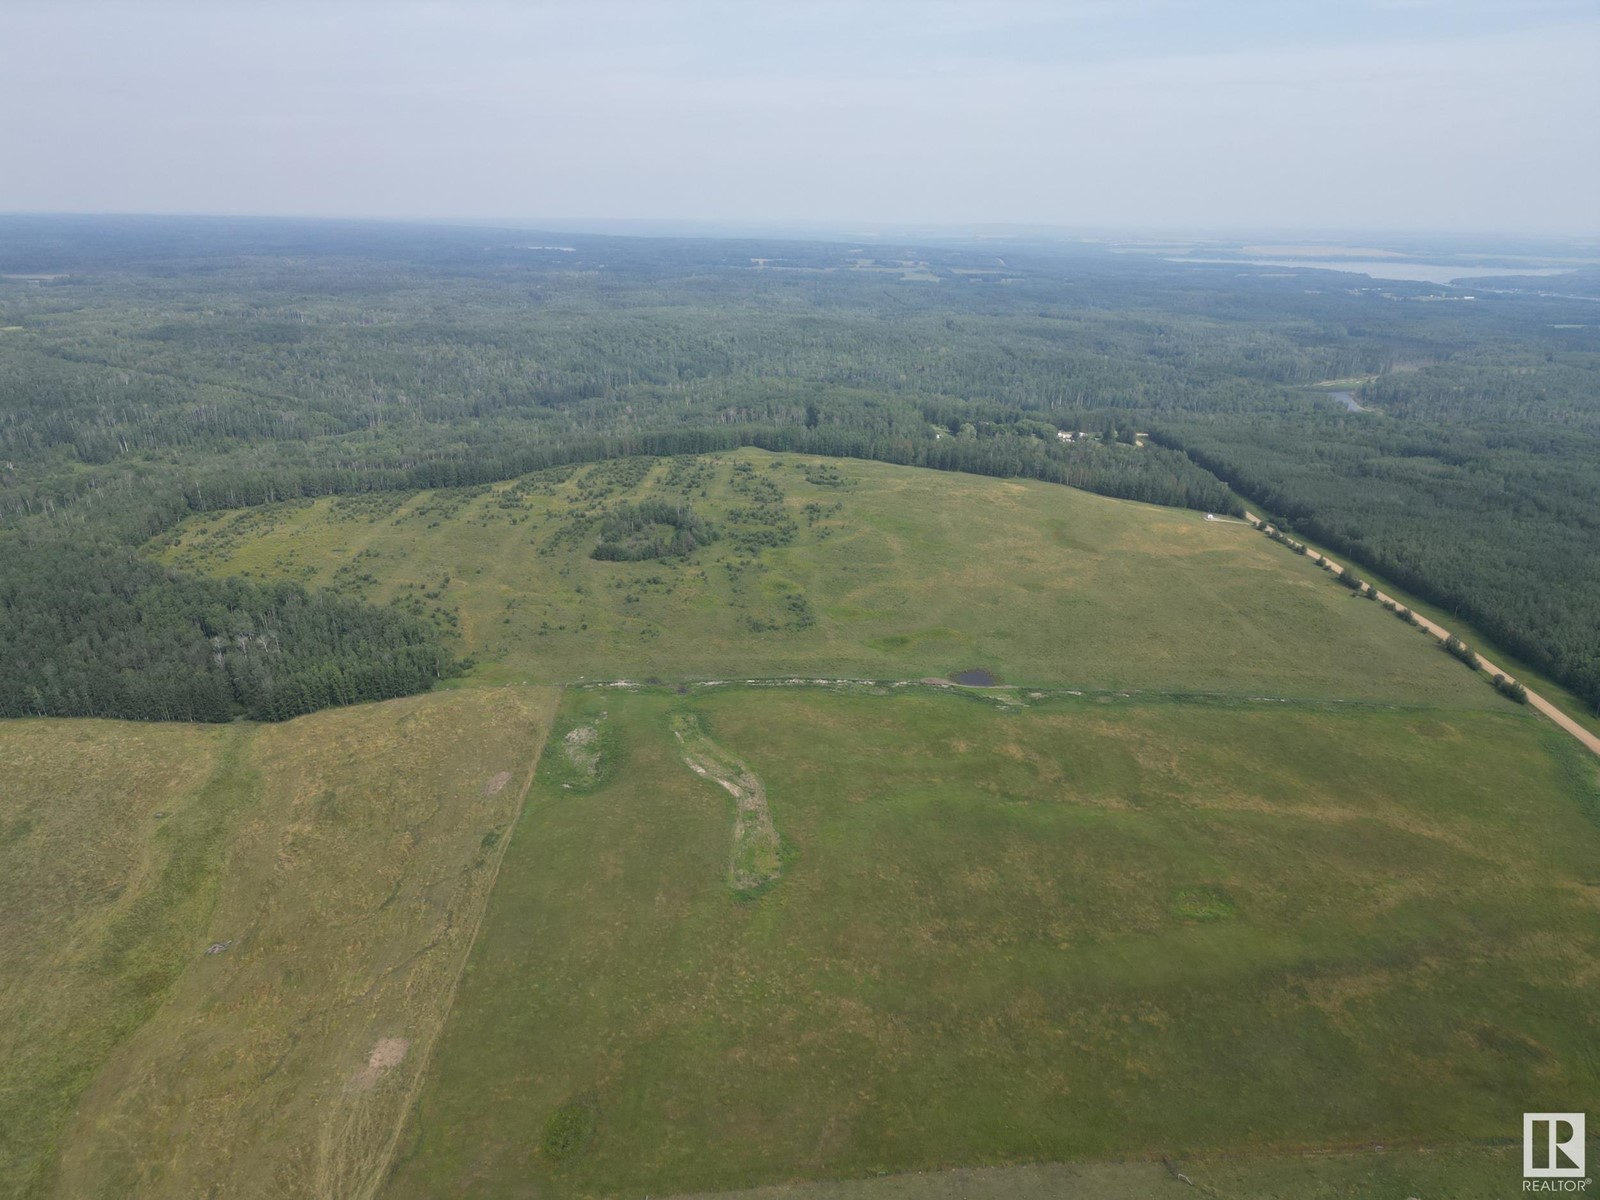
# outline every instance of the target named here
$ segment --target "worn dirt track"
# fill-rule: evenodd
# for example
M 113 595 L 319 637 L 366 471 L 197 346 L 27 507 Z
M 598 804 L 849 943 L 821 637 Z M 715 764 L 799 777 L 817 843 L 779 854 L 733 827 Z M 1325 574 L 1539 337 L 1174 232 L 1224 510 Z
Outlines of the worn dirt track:
M 1549 701 L 1530 689 L 1527 693 L 1528 703 L 1578 740 L 1593 753 L 1600 757 L 1600 736 L 1595 735 Z M 1442 642 L 1451 635 L 1449 631 L 1419 614 L 1413 614 L 1419 625 Z M 1308 548 L 1308 553 L 1315 561 L 1326 562 L 1335 573 L 1343 575 L 1345 569 L 1342 564 Z M 1515 682 L 1514 678 L 1480 654 L 1479 659 L 1483 668 L 1492 676 L 1498 674 L 1504 675 L 1508 681 Z M 1255 528 L 1264 529 L 1270 527 L 1254 514 L 1246 511 L 1245 517 Z M 1394 598 L 1378 590 L 1379 600 L 1399 604 Z
M 728 880 L 735 891 L 744 892 L 771 882 L 781 874 L 780 839 L 768 807 L 765 789 L 760 779 L 745 763 L 729 754 L 701 732 L 692 718 L 680 718 L 674 722 L 674 734 L 682 750 L 684 763 L 697 775 L 715 781 L 734 798 L 736 812 Z

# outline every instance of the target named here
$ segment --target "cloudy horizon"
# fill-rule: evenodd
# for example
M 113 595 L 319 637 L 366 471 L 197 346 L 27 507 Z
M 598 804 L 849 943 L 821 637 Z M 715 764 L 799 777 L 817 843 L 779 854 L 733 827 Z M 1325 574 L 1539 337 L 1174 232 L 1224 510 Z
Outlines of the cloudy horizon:
M 1372 0 L 1333 6 L 1304 3 L 842 4 L 437 4 L 53 3 L 12 0 L 0 54 L 0 101 L 15 118 L 0 127 L 0 211 L 194 213 L 480 220 L 690 222 L 755 225 L 1317 229 L 1591 235 L 1599 231 L 1600 4 L 1559 0 L 1523 4 Z

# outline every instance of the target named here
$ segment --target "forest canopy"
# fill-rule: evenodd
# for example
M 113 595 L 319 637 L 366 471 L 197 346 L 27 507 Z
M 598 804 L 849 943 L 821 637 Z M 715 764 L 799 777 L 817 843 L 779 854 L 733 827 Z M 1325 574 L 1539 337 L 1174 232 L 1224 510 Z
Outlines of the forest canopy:
M 427 689 L 454 666 L 425 623 L 397 612 L 323 594 L 311 596 L 293 582 L 265 586 L 176 575 L 119 547 L 82 548 L 56 542 L 9 548 L 0 559 L 0 716 L 115 716 L 135 719 L 216 722 L 237 719 L 280 720 L 335 705 L 391 698 Z
M 1591 318 L 1600 275 L 1579 270 L 1556 293 L 1508 286 L 1464 304 L 1461 289 L 1316 271 L 1259 273 L 1062 243 L 908 245 L 620 238 L 360 223 L 8 217 L 0 220 L 0 523 L 9 529 L 4 654 L 26 677 L 6 682 L 7 703 L 144 715 L 277 713 L 429 682 L 443 668 L 426 628 L 380 622 L 355 600 L 240 592 L 233 607 L 253 632 L 218 661 L 204 620 L 213 586 L 173 576 L 136 583 L 132 550 L 193 513 L 319 496 L 476 486 L 567 463 L 753 446 L 1059 482 L 1127 499 L 1237 513 L 1242 498 L 1437 604 L 1469 617 L 1502 645 L 1600 706 L 1600 327 Z M 167 699 L 157 704 L 128 674 L 139 660 L 125 629 L 132 594 L 159 615 L 148 635 Z M 711 531 L 653 521 L 661 536 L 601 536 L 607 554 L 672 549 Z M 66 640 L 39 611 L 63 587 L 92 636 Z M 1340 379 L 1365 411 L 1345 411 L 1319 383 Z M 116 587 L 68 577 L 114 559 Z M 195 631 L 180 654 L 175 629 Z

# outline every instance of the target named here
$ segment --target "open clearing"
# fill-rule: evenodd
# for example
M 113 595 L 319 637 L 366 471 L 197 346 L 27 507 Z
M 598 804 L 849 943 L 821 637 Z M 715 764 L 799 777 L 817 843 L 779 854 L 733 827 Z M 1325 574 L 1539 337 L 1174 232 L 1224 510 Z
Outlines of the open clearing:
M 0 1185 L 28 1196 L 616 1196 L 762 1187 L 761 1200 L 880 1200 L 902 1195 L 1192 1195 L 1173 1169 L 1233 1197 L 1476 1194 L 1516 1166 L 1502 1147 L 1524 1109 L 1580 1109 L 1599 1091 L 1600 765 L 1417 633 L 1246 526 L 1047 485 L 746 450 L 696 459 L 613 460 L 477 489 L 331 499 L 194 518 L 150 551 L 184 569 L 298 580 L 431 618 L 475 664 L 449 691 L 267 726 L 152 727 L 106 722 L 26 721 L 0 728 L 0 770 L 39 786 L 0 803 L 5 992 L 0 1000 Z M 62 972 L 81 983 L 58 1004 Z
M 1324 1195 L 1360 1194 L 1360 1179 L 1474 1181 L 1485 1160 L 1514 1180 L 1510 1156 L 1419 1156 L 1418 1174 L 1283 1155 L 1328 1146 L 1465 1144 L 1516 1137 L 1523 1109 L 1584 1102 L 1600 1092 L 1600 1018 L 1589 999 L 1600 980 L 1599 780 L 1592 758 L 1524 710 L 1401 712 L 1345 705 L 1213 704 L 1061 697 L 1010 707 L 969 693 L 727 688 L 705 692 L 569 690 L 556 729 L 605 723 L 609 760 L 592 790 L 562 787 L 568 765 L 537 778 L 389 1189 L 389 1196 L 668 1194 L 967 1165 L 1146 1158 L 1206 1162 L 1266 1195 L 1282 1180 L 1330 1180 Z M 780 879 L 754 899 L 728 891 L 729 795 L 683 768 L 674 723 L 686 717 L 759 776 L 790 855 Z M 817 1184 L 816 1196 L 874 1195 Z
M 104 721 L 25 721 L 0 723 L 0 916 L 0 1194 L 28 1196 L 42 1192 L 53 1168 L 60 1136 L 82 1092 L 113 1048 L 161 1004 L 165 990 L 206 945 L 205 930 L 220 871 L 219 849 L 236 814 L 253 798 L 253 781 L 242 761 L 243 737 L 237 729 L 146 725 Z
M 982 665 L 1013 684 L 1322 698 L 1488 707 L 1504 704 L 1488 687 L 1463 686 L 1462 668 L 1402 629 L 1381 608 L 1352 598 L 1307 561 L 1282 552 L 1245 526 L 1205 521 L 1204 514 L 1110 500 L 1063 486 L 745 450 L 701 459 L 613 461 L 470 490 L 332 499 L 196 517 L 157 551 L 169 563 L 207 572 L 300 580 L 435 615 L 477 661 L 476 682 L 556 682 L 617 678 L 705 679 L 808 675 L 919 679 Z M 649 499 L 690 506 L 722 534 L 687 557 L 628 562 L 591 559 L 604 514 Z
M 31 721 L 0 724 L 0 776 L 29 783 L 0 793 L 0 912 L 6 949 L 0 1003 L 0 1193 L 78 1197 L 245 1195 L 358 1197 L 372 1193 L 424 1069 L 548 725 L 555 693 L 519 688 L 450 692 L 316 714 L 277 726 L 204 728 L 95 721 Z M 490 794 L 485 784 L 509 772 L 510 781 Z

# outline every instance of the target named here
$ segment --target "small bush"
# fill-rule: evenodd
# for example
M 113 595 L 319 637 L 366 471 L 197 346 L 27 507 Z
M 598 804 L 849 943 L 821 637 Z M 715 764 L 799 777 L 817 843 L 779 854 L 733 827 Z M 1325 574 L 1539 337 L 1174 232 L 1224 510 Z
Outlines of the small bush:
M 1497 673 L 1493 679 L 1493 684 L 1497 690 L 1517 703 L 1525 705 L 1528 701 L 1528 691 L 1520 682 L 1508 679 L 1505 675 Z
M 546 1121 L 542 1143 L 544 1155 L 556 1162 L 570 1161 L 580 1155 L 592 1141 L 596 1130 L 598 1113 L 596 1104 L 589 1098 L 580 1098 L 569 1102 L 556 1109 Z
M 1463 642 L 1452 633 L 1444 641 L 1443 648 L 1454 657 L 1461 661 L 1471 669 L 1476 671 L 1481 668 L 1481 663 L 1477 655 Z

